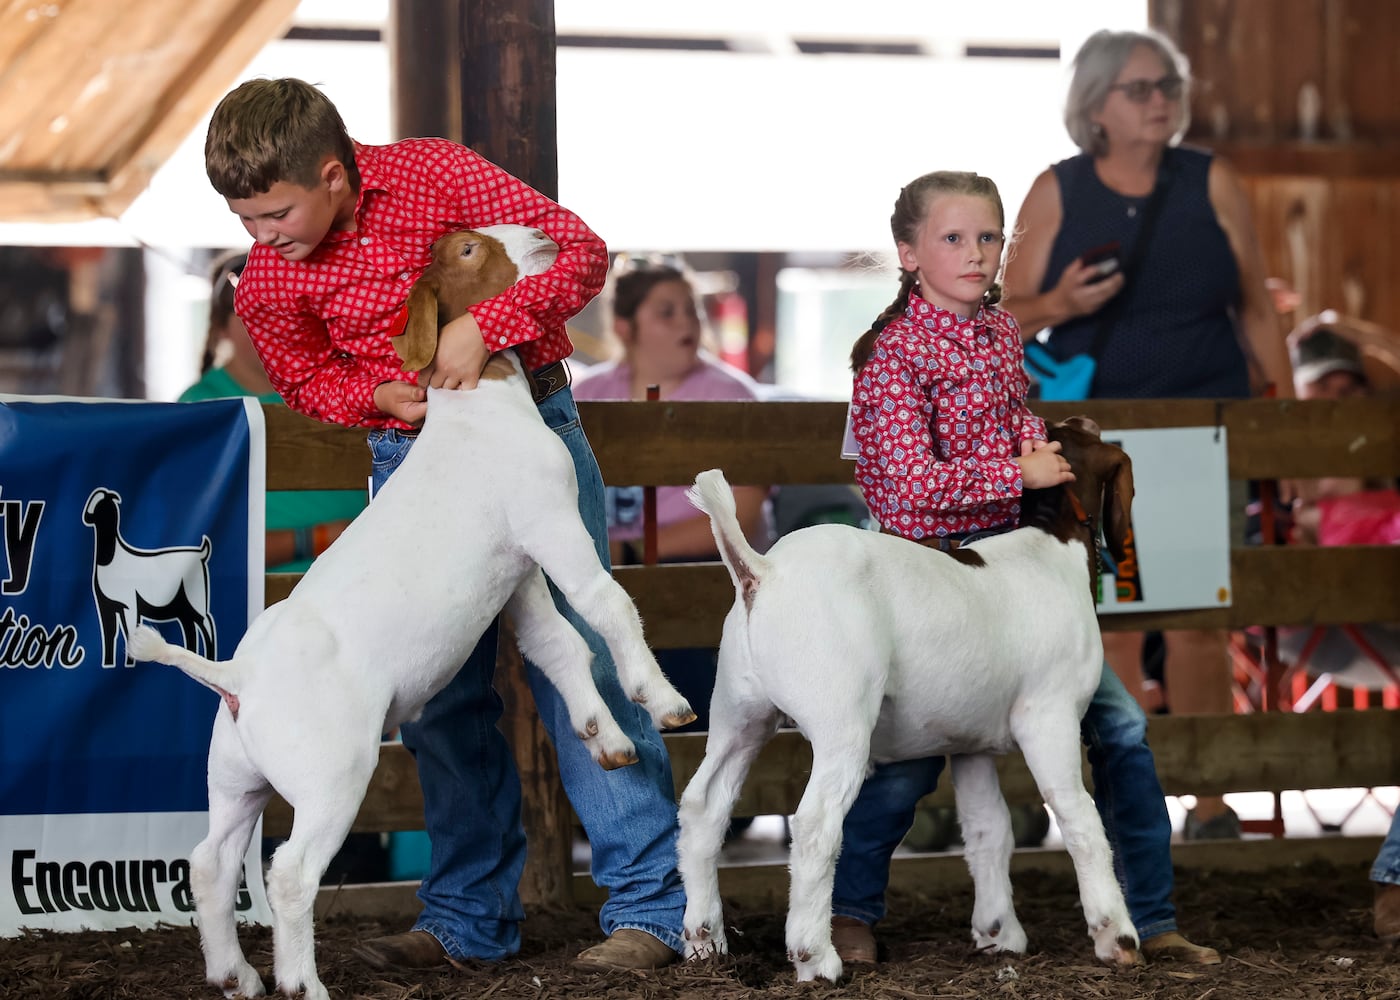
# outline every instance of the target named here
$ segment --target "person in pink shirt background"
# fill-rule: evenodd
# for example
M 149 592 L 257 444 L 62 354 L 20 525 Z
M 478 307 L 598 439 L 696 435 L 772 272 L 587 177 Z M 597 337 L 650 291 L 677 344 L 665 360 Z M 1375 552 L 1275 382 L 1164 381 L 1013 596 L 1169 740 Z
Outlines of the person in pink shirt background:
M 715 358 L 702 348 L 702 326 L 693 285 L 681 269 L 642 258 L 625 259 L 614 269 L 612 295 L 612 331 L 623 353 L 620 358 L 593 366 L 576 378 L 573 388 L 576 400 L 646 400 L 648 386 L 657 385 L 663 400 L 747 401 L 760 399 L 760 386 L 744 372 Z M 657 555 L 660 562 L 705 561 L 719 558 L 708 518 L 686 499 L 686 486 L 657 487 Z M 656 650 L 661 668 L 695 708 L 697 719 L 679 731 L 700 731 L 708 728 L 708 704 L 714 681 L 716 649 L 705 647 Z M 609 543 L 614 566 L 642 562 L 643 508 L 641 487 L 608 487 Z M 734 489 L 739 520 L 750 542 L 763 552 L 773 540 L 767 488 L 740 485 Z
M 648 386 L 657 385 L 662 400 L 748 401 L 760 399 L 760 387 L 751 377 L 702 349 L 702 325 L 693 286 L 681 269 L 636 258 L 624 260 L 612 278 L 612 331 L 622 351 L 622 357 L 593 366 L 577 376 L 573 385 L 576 400 L 646 400 Z M 686 486 L 665 486 L 657 488 L 658 557 L 661 561 L 704 560 L 718 558 L 708 518 L 686 500 Z M 639 498 L 634 517 L 630 498 L 622 500 L 625 509 L 609 521 L 610 546 L 615 565 L 640 562 L 642 527 Z M 764 508 L 768 489 L 742 485 L 734 488 L 740 521 L 750 542 L 766 550 L 768 540 Z

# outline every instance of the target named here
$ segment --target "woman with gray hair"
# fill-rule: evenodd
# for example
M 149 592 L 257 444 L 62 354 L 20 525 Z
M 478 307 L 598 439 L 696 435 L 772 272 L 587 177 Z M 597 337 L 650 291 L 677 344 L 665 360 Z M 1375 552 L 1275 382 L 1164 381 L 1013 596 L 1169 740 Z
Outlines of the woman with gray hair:
M 1265 282 L 1263 259 L 1243 187 L 1229 164 L 1205 150 L 1177 145 L 1188 126 L 1189 67 L 1184 56 L 1168 39 L 1154 31 L 1101 31 L 1089 36 L 1075 57 L 1064 113 L 1067 132 L 1083 152 L 1049 167 L 1035 179 L 1018 215 L 1016 244 L 1005 269 L 1006 304 L 1028 339 L 1047 329 L 1043 347 L 1057 362 L 1088 353 L 1096 359 L 1090 398 L 1240 398 L 1270 390 L 1282 397 L 1295 395 L 1287 350 Z M 1227 637 L 1223 631 L 1164 632 L 1166 697 L 1173 712 L 1229 714 L 1233 709 Z M 1142 633 L 1114 632 L 1104 635 L 1106 657 L 1129 689 L 1142 702 Z M 1187 839 L 1239 837 L 1239 819 L 1220 798 L 1200 798 L 1186 820 Z

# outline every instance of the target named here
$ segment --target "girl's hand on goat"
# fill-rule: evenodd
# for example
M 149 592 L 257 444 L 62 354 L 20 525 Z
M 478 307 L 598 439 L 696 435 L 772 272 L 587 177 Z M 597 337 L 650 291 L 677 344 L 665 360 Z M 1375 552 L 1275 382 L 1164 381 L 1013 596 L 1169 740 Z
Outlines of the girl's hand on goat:
M 1074 481 L 1075 477 L 1067 460 L 1060 454 L 1061 446 L 1059 442 L 1053 442 L 1025 440 L 1021 444 L 1022 456 L 1016 460 L 1021 470 L 1024 489 L 1052 487 L 1064 483 Z
M 379 410 L 406 423 L 416 425 L 422 422 L 426 415 L 426 389 L 407 382 L 399 381 L 388 381 L 377 386 L 374 391 L 374 403 Z
M 432 362 L 420 375 L 420 383 L 436 388 L 457 389 L 471 389 L 475 387 L 491 353 L 485 346 L 480 328 L 470 312 L 466 312 L 451 320 L 441 328 L 437 350 Z

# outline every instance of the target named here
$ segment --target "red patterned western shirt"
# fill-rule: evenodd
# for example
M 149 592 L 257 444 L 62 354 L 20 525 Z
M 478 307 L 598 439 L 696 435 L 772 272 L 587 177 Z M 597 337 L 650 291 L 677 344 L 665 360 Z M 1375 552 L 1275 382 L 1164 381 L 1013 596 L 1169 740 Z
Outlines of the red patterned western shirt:
M 984 307 L 970 320 L 934 306 L 913 292 L 904 316 L 889 323 L 879 334 L 869 361 L 853 380 L 852 424 L 859 451 L 855 479 L 883 530 L 913 539 L 953 535 L 1017 524 L 1023 483 L 1017 462 L 1021 440 L 1045 440 L 1046 425 L 1024 405 L 1029 386 L 1017 323 L 1007 311 Z
M 331 231 L 306 261 L 288 261 L 266 246 L 254 245 L 236 291 L 235 310 L 248 328 L 274 387 L 293 409 L 326 422 L 355 426 L 404 428 L 409 426 L 375 408 L 374 389 L 387 380 L 417 381 L 417 374 L 403 373 L 389 338 L 415 280 L 431 261 L 431 244 L 448 231 L 510 222 L 540 228 L 560 246 L 557 262 L 544 274 L 522 278 L 506 292 L 470 307 L 490 351 L 516 347 L 527 370 L 565 358 L 573 351 L 564 324 L 600 291 L 607 271 L 606 245 L 578 217 L 464 146 L 442 139 L 409 139 L 383 146 L 354 146 L 362 183 L 355 209 L 355 231 Z

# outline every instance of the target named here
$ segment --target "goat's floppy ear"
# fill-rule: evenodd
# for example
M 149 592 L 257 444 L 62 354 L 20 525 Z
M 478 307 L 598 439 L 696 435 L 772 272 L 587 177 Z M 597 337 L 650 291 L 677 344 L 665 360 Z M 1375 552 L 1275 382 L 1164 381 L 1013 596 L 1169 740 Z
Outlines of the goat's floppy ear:
M 1114 448 L 1117 455 L 1108 477 L 1102 482 L 1103 494 L 1102 518 L 1106 543 L 1117 561 L 1126 558 L 1128 538 L 1131 528 L 1131 509 L 1134 492 L 1134 486 L 1131 460 L 1125 452 Z
M 402 360 L 401 370 L 407 372 L 418 371 L 428 366 L 435 355 L 439 336 L 437 291 L 433 282 L 420 279 L 411 290 L 407 301 L 408 319 L 403 333 L 391 339 L 396 352 Z

